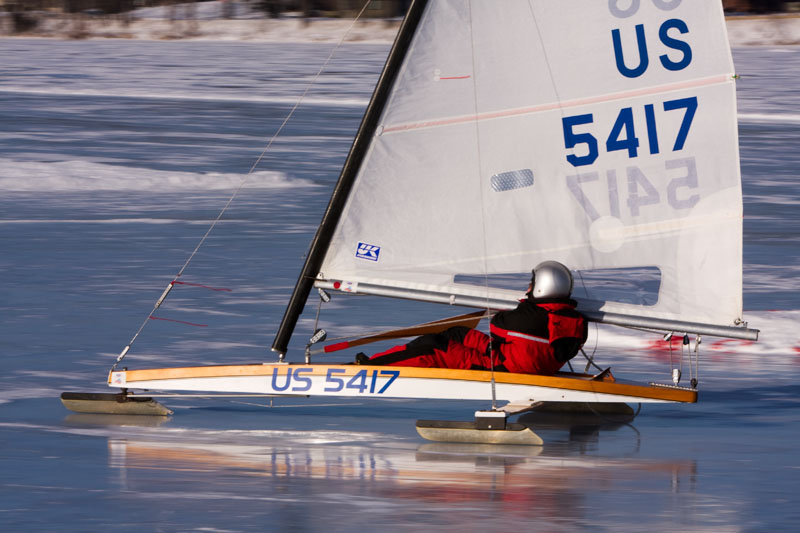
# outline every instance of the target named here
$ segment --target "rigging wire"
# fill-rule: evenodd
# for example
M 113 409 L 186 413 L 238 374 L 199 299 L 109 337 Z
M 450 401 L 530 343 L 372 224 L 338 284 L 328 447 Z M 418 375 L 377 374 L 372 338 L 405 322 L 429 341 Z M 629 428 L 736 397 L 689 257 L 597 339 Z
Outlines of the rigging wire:
M 532 21 L 536 29 L 536 33 L 541 48 L 542 56 L 546 66 L 551 87 L 555 96 L 555 102 L 562 119 L 565 117 L 564 110 L 561 104 L 562 100 L 558 89 L 542 35 L 542 33 L 537 20 L 532 2 L 528 1 L 528 5 Z M 595 323 L 595 343 L 590 357 L 581 347 L 581 352 L 587 360 L 587 363 L 584 372 L 588 372 L 592 365 L 600 371 L 600 367 L 594 362 L 599 340 L 599 326 Z M 584 290 L 588 297 L 588 290 L 580 270 L 578 273 Z
M 557 106 L 562 119 L 565 117 L 564 110 L 561 104 L 562 100 L 560 96 L 553 72 L 538 23 L 532 3 L 529 0 L 528 5 L 533 23 L 536 28 L 536 34 L 538 37 L 542 52 L 542 56 L 546 66 Z M 592 365 L 600 371 L 600 367 L 594 361 L 599 341 L 599 324 L 594 324 L 595 334 L 595 342 L 590 356 L 581 348 L 581 352 L 587 360 L 587 363 L 584 372 L 588 372 Z M 578 274 L 585 292 L 588 297 L 588 290 L 580 270 Z
M 611 417 L 595 409 L 591 402 L 585 402 L 585 405 L 593 414 L 607 422 L 620 423 L 630 426 L 634 431 L 638 432 L 629 422 L 636 418 L 639 414 L 642 408 L 642 403 L 638 401 L 638 409 L 630 415 L 622 415 L 618 418 Z
M 472 4 L 468 2 L 470 25 L 470 41 L 472 68 L 472 75 L 475 135 L 477 164 L 477 178 L 481 207 L 481 221 L 483 244 L 484 281 L 486 298 L 486 316 L 490 317 L 489 296 L 488 261 L 488 249 L 486 219 L 486 208 L 483 193 L 483 187 L 481 182 L 482 166 L 478 102 L 477 74 L 474 40 Z M 491 410 L 496 412 L 497 406 L 494 354 L 493 338 L 490 330 L 488 347 L 490 360 Z
M 695 355 L 695 366 L 693 379 L 689 381 L 692 387 L 692 388 L 696 388 L 699 380 L 699 345 L 701 344 L 702 340 L 701 336 L 698 334 L 695 340 L 695 347 L 694 351 Z
M 230 206 L 268 152 L 277 138 L 304 100 L 311 89 L 325 70 L 337 51 L 370 4 L 371 0 L 366 0 L 362 8 L 357 14 L 350 25 L 333 48 L 330 53 L 285 118 L 250 168 L 219 213 L 200 240 L 183 265 L 156 302 L 151 311 L 142 323 L 139 328 L 117 358 L 111 369 L 113 372 L 126 355 L 133 344 L 149 322 L 152 315 L 158 309 L 198 252 Z
M 584 372 L 588 372 L 589 368 L 593 365 L 599 369 L 599 368 L 594 362 L 594 357 L 595 357 L 599 342 L 599 326 L 597 323 L 593 323 L 595 333 L 594 338 L 594 345 L 592 349 L 591 356 L 587 355 L 581 347 L 581 352 L 587 360 L 587 364 L 585 368 Z M 582 274 L 582 271 L 578 270 L 577 272 L 582 286 L 585 293 L 589 298 L 589 292 Z

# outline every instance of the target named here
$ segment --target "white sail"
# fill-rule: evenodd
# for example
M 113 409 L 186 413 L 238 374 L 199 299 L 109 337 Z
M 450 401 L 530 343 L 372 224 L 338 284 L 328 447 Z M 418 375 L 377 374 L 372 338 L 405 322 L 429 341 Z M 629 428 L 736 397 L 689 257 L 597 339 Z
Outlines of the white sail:
M 307 257 L 273 345 L 280 362 L 270 364 L 115 370 L 130 346 L 126 347 L 109 375 L 110 387 L 246 394 L 492 400 L 509 402 L 499 409 L 516 414 L 543 402 L 696 402 L 696 388 L 625 383 L 604 372 L 594 376 L 570 372 L 547 376 L 442 368 L 312 364 L 309 344 L 305 364 L 285 364 L 288 343 L 313 283 L 338 289 L 468 305 L 512 306 L 519 292 L 497 290 L 461 279 L 527 271 L 541 260 L 559 260 L 578 270 L 651 267 L 661 272 L 658 301 L 646 308 L 629 305 L 625 311 L 674 323 L 696 320 L 704 326 L 723 329 L 738 317 L 741 305 L 741 213 L 731 64 L 718 2 L 643 0 L 614 1 L 414 0 L 406 16 Z M 120 400 L 133 401 L 123 394 L 88 399 L 118 413 Z M 381 334 L 325 347 L 351 348 L 388 335 Z M 441 438 L 440 427 L 425 426 L 424 438 Z M 72 408 L 91 409 L 82 397 L 69 397 Z M 467 438 L 488 442 L 477 426 Z M 613 304 L 601 302 L 589 311 L 614 309 Z M 419 326 L 436 328 L 452 322 L 446 319 Z M 617 316 L 603 311 L 605 322 L 619 323 Z
M 611 302 L 582 305 L 603 311 L 708 324 L 733 325 L 741 316 L 742 212 L 733 67 L 720 3 L 679 0 L 503 0 L 430 0 L 395 82 L 320 269 L 319 279 L 430 292 L 514 301 L 521 293 L 456 282 L 456 276 L 526 272 L 543 260 L 557 260 L 576 271 L 654 266 L 661 277 L 656 301 L 645 305 Z

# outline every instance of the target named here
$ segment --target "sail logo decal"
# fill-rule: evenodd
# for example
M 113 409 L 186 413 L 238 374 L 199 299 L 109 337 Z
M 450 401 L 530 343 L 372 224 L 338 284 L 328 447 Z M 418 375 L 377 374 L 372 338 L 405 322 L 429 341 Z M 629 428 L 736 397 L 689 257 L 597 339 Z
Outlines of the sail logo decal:
M 361 242 L 359 242 L 357 247 L 356 256 L 357 258 L 364 259 L 377 262 L 379 258 L 380 251 L 380 247 L 373 245 Z

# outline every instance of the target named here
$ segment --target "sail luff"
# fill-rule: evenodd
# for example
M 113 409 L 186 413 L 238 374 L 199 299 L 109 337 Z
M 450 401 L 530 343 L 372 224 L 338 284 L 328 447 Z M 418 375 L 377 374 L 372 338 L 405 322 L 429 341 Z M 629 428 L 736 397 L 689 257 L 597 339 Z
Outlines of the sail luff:
M 370 141 L 378 125 L 378 121 L 427 3 L 427 0 L 412 0 L 411 4 L 397 35 L 382 72 L 331 197 L 328 206 L 312 242 L 309 252 L 290 299 L 272 346 L 272 350 L 279 353 L 282 360 L 285 354 L 298 319 L 303 310 L 316 276 L 319 271 L 334 232 L 338 223 L 345 203 L 369 146 Z

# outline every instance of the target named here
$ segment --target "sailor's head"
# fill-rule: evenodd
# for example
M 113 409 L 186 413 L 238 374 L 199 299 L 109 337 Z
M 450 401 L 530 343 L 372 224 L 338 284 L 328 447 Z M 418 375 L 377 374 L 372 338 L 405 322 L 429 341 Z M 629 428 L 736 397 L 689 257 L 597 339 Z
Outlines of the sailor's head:
M 526 293 L 529 298 L 568 298 L 571 294 L 573 286 L 573 278 L 569 269 L 562 264 L 554 261 L 545 261 L 536 266 L 532 272 L 531 282 Z

